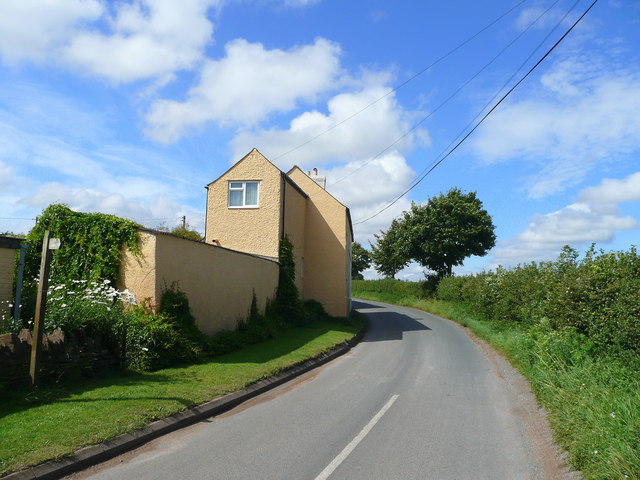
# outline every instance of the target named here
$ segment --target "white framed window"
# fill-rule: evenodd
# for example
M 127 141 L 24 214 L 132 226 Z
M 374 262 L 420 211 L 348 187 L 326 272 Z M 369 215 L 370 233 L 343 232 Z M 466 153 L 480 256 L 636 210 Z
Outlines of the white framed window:
M 258 208 L 259 204 L 259 181 L 229 181 L 229 191 L 228 204 L 229 208 Z

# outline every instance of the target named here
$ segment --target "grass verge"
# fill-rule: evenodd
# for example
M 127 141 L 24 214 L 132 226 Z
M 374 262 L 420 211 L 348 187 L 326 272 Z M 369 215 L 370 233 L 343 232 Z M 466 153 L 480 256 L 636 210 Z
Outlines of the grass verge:
M 149 373 L 128 371 L 110 372 L 101 377 L 83 381 L 43 387 L 39 391 L 19 390 L 3 393 L 0 404 L 0 476 L 49 460 L 61 458 L 84 446 L 98 443 L 143 426 L 152 421 L 175 413 L 225 394 L 242 389 L 258 380 L 275 374 L 352 338 L 363 326 L 362 316 L 354 316 L 351 322 L 329 321 L 317 322 L 310 326 L 286 329 L 278 333 L 277 337 L 212 359 L 206 363 L 170 368 Z
M 572 467 L 582 472 L 585 479 L 640 479 L 640 357 L 630 352 L 597 352 L 586 338 L 570 329 L 556 331 L 542 324 L 534 326 L 515 322 L 494 321 L 481 317 L 464 304 L 419 298 L 409 295 L 397 295 L 394 302 L 393 295 L 388 292 L 383 296 L 364 288 L 352 292 L 355 297 L 415 307 L 455 321 L 470 328 L 473 332 L 500 350 L 529 381 L 540 403 L 547 409 L 555 438 L 569 454 Z

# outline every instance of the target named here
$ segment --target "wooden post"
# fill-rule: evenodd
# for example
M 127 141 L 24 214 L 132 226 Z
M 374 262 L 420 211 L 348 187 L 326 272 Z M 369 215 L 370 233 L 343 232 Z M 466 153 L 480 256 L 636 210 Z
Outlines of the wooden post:
M 37 292 L 36 307 L 35 311 L 30 368 L 30 372 L 31 382 L 34 387 L 38 387 L 39 375 L 39 368 L 40 354 L 42 346 L 42 338 L 43 334 L 46 305 L 51 254 L 51 248 L 59 248 L 59 240 L 55 239 L 50 239 L 50 232 L 47 230 L 44 235 L 43 242 L 39 281 Z

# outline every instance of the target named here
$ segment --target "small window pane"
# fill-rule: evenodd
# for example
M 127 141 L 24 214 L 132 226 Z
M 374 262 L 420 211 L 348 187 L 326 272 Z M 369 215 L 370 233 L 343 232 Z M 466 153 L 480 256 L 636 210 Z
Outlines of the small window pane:
M 241 190 L 230 190 L 229 193 L 229 205 L 232 206 L 243 206 L 243 191 Z
M 241 182 L 230 182 L 230 188 L 233 189 L 241 189 L 243 185 L 243 183 Z
M 258 186 L 257 182 L 246 182 L 246 205 L 251 206 L 258 206 Z

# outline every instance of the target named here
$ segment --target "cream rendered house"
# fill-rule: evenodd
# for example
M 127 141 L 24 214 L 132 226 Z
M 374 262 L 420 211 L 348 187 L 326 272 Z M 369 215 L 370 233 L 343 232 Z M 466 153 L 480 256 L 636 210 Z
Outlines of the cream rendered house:
M 286 235 L 293 245 L 296 268 L 296 283 L 304 300 L 313 299 L 321 302 L 328 313 L 335 316 L 347 316 L 351 308 L 351 247 L 353 235 L 349 209 L 339 202 L 315 180 L 296 166 L 285 174 L 257 150 L 253 150 L 207 187 L 207 207 L 205 233 L 205 242 L 239 251 L 277 259 L 280 239 Z

